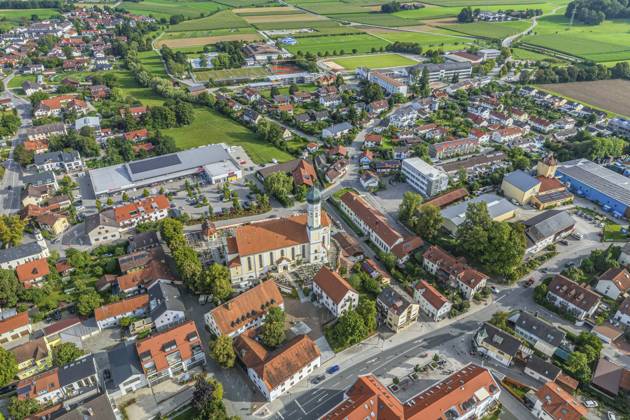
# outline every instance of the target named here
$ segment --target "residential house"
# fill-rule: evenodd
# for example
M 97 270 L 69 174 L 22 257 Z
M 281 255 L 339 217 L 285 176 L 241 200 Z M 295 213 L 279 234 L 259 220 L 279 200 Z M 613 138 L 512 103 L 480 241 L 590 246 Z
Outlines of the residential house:
M 384 100 L 377 100 L 372 102 L 368 104 L 368 109 L 367 109 L 369 113 L 375 115 L 379 114 L 384 111 L 388 110 L 389 106 L 388 101 L 383 99 Z
M 30 127 L 26 131 L 26 136 L 29 141 L 35 141 L 48 140 L 51 136 L 64 135 L 67 133 L 65 124 L 61 122 L 56 122 L 58 123 L 53 123 Z
M 474 335 L 473 342 L 474 348 L 480 353 L 495 360 L 501 364 L 508 367 L 513 364 L 514 360 L 519 354 L 527 351 L 526 347 L 515 337 L 489 323 L 485 322 Z
M 364 189 L 368 190 L 373 190 L 378 188 L 380 184 L 380 180 L 378 176 L 373 172 L 368 170 L 361 174 L 360 178 L 360 182 Z
M 532 355 L 528 360 L 525 366 L 524 371 L 525 374 L 543 383 L 552 382 L 556 381 L 556 380 L 562 372 L 562 369 L 536 355 Z
M 149 295 L 145 294 L 141 294 L 99 307 L 94 310 L 94 314 L 97 325 L 100 330 L 107 328 L 118 326 L 119 322 L 122 318 L 143 316 L 147 313 L 147 309 L 149 304 Z
M 141 129 L 134 130 L 127 132 L 126 131 L 123 135 L 124 139 L 131 142 L 140 142 L 147 139 L 149 137 L 149 133 L 147 129 L 143 128 Z
M 562 275 L 558 274 L 551 281 L 548 287 L 547 299 L 552 304 L 574 315 L 577 319 L 582 320 L 593 315 L 600 303 L 601 299 L 598 295 L 589 289 L 576 283 Z
M 587 417 L 588 411 L 586 407 L 574 397 L 563 389 L 561 386 L 554 382 L 548 382 L 539 388 L 533 396 L 527 397 L 533 405 L 531 411 L 534 417 L 547 420 L 579 420 Z
M 14 311 L 5 311 L 0 314 L 0 345 L 4 346 L 8 343 L 10 343 L 22 337 L 28 336 L 32 331 L 32 326 L 29 318 L 28 311 L 17 313 Z
M 527 133 L 523 128 L 514 126 L 512 127 L 500 128 L 493 131 L 491 138 L 493 142 L 500 143 L 508 143 L 515 140 L 519 139 Z
M 372 133 L 365 135 L 363 146 L 365 148 L 373 148 L 380 147 L 383 139 L 381 135 L 373 133 Z
M 324 420 L 372 419 L 411 420 L 428 419 L 454 419 L 483 418 L 499 404 L 501 389 L 491 373 L 486 369 L 473 364 L 469 364 L 444 379 L 434 383 L 402 402 L 400 394 L 396 395 L 372 374 L 360 375 L 352 386 L 343 394 L 342 401 L 320 418 Z
M 423 253 L 423 267 L 432 274 L 438 277 L 438 279 L 453 286 L 458 288 L 466 299 L 470 300 L 485 287 L 488 277 L 484 274 L 467 265 L 464 259 L 458 259 L 449 254 L 441 248 L 437 246 L 431 246 Z
M 429 153 L 432 158 L 439 159 L 446 159 L 473 153 L 478 149 L 480 143 L 476 140 L 471 138 L 463 138 L 444 142 L 429 144 Z
M 60 116 L 63 111 L 69 111 L 81 114 L 86 113 L 89 109 L 86 102 L 73 95 L 61 95 L 51 98 L 42 100 L 37 106 L 34 112 L 34 116 L 37 118 L 45 117 Z
M 43 91 L 43 87 L 40 83 L 33 82 L 27 80 L 27 81 L 23 82 L 22 87 L 23 90 L 27 97 L 29 97 L 34 94 L 34 93 Z
M 226 335 L 233 337 L 237 336 L 252 328 L 258 328 L 263 324 L 267 311 L 272 307 L 278 307 L 284 310 L 284 302 L 281 294 L 275 282 L 268 280 L 244 292 L 232 299 L 213 309 L 204 315 L 205 324 L 212 333 L 217 336 Z
M 121 117 L 125 118 L 125 116 L 126 116 L 128 112 L 130 116 L 135 119 L 138 119 L 143 116 L 148 112 L 148 108 L 145 106 L 135 106 L 131 107 L 125 108 L 120 108 L 119 112 L 121 116 Z
M 133 236 L 129 238 L 129 243 L 127 251 L 130 254 L 141 251 L 146 251 L 160 246 L 160 241 L 157 232 L 153 231 L 144 232 L 138 233 Z
M 431 319 L 434 321 L 440 320 L 446 317 L 449 313 L 452 307 L 452 303 L 433 286 L 425 280 L 421 279 L 414 287 L 414 301 L 420 305 L 420 310 Z
M 17 374 L 18 379 L 25 379 L 32 376 L 49 369 L 52 367 L 52 352 L 45 338 L 43 337 L 29 341 L 11 349 L 10 351 L 16 359 L 18 371 Z
M 101 351 L 95 354 L 95 358 L 99 372 L 99 376 L 107 396 L 114 400 L 149 385 L 136 350 L 135 342 L 131 341 L 124 341 L 106 351 Z
M 342 276 L 323 265 L 313 279 L 312 289 L 319 302 L 324 306 L 337 318 L 347 311 L 357 307 L 359 299 L 359 294 Z
M 242 118 L 244 122 L 255 126 L 256 125 L 264 118 L 258 113 L 248 108 L 243 112 L 242 117 Z
M 155 329 L 159 332 L 182 323 L 185 321 L 185 307 L 178 289 L 169 280 L 159 279 L 148 285 L 149 307 L 149 314 Z
M 618 398 L 622 393 L 626 393 L 630 391 L 630 370 L 626 366 L 620 365 L 611 361 L 606 358 L 600 358 L 595 369 L 591 382 L 592 388 L 602 393 L 610 398 Z
M 136 342 L 136 349 L 142 367 L 149 383 L 154 384 L 189 370 L 195 366 L 204 365 L 206 362 L 203 344 L 193 321 L 189 321 L 180 325 L 145 339 Z
M 326 95 L 321 95 L 318 100 L 319 104 L 327 108 L 334 108 L 339 106 L 343 104 L 343 101 L 340 95 L 336 94 L 328 94 Z
M 619 306 L 614 316 L 614 320 L 630 328 L 630 297 L 626 297 L 623 301 Z
M 533 117 L 529 116 L 529 124 L 532 129 L 541 133 L 546 134 L 550 132 L 554 127 L 554 122 L 541 118 Z
M 411 300 L 406 293 L 395 286 L 388 286 L 378 295 L 376 303 L 377 309 L 381 318 L 388 327 L 395 332 L 397 332 L 407 327 L 417 320 L 419 313 L 419 305 Z
M 169 199 L 164 195 L 156 195 L 158 196 L 147 197 L 143 199 L 114 208 L 114 216 L 116 224 L 123 230 L 127 230 L 135 227 L 138 223 L 151 222 L 155 222 L 165 218 L 168 216 L 170 205 Z
M 115 214 L 113 209 L 108 209 L 98 213 L 86 216 L 84 223 L 85 233 L 89 239 L 92 245 L 99 245 L 104 243 L 108 243 L 120 240 L 122 230 L 116 220 Z
M 65 215 L 49 212 L 36 216 L 36 222 L 42 230 L 49 232 L 55 236 L 60 234 L 67 230 L 70 226 L 68 219 Z
M 42 258 L 27 262 L 26 262 L 17 266 L 15 270 L 18 279 L 26 289 L 33 287 L 42 287 L 45 279 L 50 273 L 48 262 L 46 258 Z
M 330 126 L 323 129 L 321 135 L 323 139 L 333 138 L 337 139 L 347 134 L 352 130 L 353 126 L 348 122 L 342 122 L 344 123 L 335 124 Z
M 621 296 L 625 295 L 630 288 L 630 273 L 624 268 L 610 268 L 598 277 L 598 281 L 594 289 L 599 293 L 611 299 L 616 300 Z
M 565 341 L 566 333 L 556 328 L 542 319 L 525 311 L 520 311 L 509 317 L 509 320 L 516 334 L 532 345 L 536 350 L 548 357 L 552 357 Z
M 284 344 L 277 350 L 269 351 L 262 346 L 250 333 L 240 334 L 235 340 L 234 345 L 238 357 L 246 367 L 248 376 L 255 386 L 262 394 L 267 401 L 273 401 L 282 395 L 320 366 L 321 361 L 319 348 L 307 335 L 298 335 Z
M 50 254 L 48 247 L 40 232 L 36 232 L 36 242 L 31 242 L 8 248 L 0 249 L 0 268 L 13 270 L 19 265 L 42 258 L 48 258 Z
M 242 94 L 245 99 L 250 103 L 260 101 L 261 97 L 258 91 L 254 89 L 249 87 L 245 87 L 242 91 Z
M 34 164 L 40 172 L 47 171 L 55 171 L 62 170 L 66 172 L 71 172 L 81 170 L 85 167 L 78 151 L 73 151 L 68 152 L 64 151 L 42 153 L 34 155 Z

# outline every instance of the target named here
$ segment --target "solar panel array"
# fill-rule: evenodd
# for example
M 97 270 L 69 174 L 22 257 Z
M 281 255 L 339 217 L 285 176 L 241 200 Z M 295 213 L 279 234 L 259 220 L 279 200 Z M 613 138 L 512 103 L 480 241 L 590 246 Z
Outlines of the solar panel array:
M 151 159 L 147 159 L 139 161 L 129 163 L 129 168 L 132 174 L 136 174 L 153 170 L 166 167 L 177 165 L 182 163 L 180 159 L 177 154 L 171 154 L 169 155 L 159 156 Z

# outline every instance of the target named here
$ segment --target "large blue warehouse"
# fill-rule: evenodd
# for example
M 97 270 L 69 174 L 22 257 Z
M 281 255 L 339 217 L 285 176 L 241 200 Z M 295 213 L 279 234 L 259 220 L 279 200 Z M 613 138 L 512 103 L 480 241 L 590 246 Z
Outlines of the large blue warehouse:
M 578 159 L 562 163 L 558 166 L 556 174 L 559 179 L 568 186 L 569 189 L 578 196 L 583 197 L 600 205 L 605 211 L 610 212 L 616 217 L 630 217 L 630 179 L 604 167 L 586 159 Z

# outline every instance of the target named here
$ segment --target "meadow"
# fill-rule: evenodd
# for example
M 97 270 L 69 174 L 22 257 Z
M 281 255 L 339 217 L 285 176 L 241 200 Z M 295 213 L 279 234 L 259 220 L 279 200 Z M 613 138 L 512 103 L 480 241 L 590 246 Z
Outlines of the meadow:
M 223 143 L 242 146 L 255 163 L 268 163 L 275 159 L 281 162 L 287 161 L 293 158 L 291 155 L 258 138 L 251 130 L 227 118 L 208 108 L 197 106 L 195 110 L 195 118 L 192 124 L 183 128 L 173 128 L 161 131 L 164 134 L 173 137 L 178 147 L 182 149 L 188 149 L 208 144 Z
M 44 19 L 59 15 L 58 11 L 54 9 L 0 9 L 0 30 L 7 31 L 22 23 L 20 22 L 30 20 L 33 15 L 35 15 L 40 19 Z
M 335 58 L 330 60 L 348 70 L 353 70 L 359 67 L 376 68 L 382 68 L 395 67 L 410 66 L 418 63 L 416 61 L 398 54 L 377 54 L 373 55 L 357 56 L 339 58 Z
M 630 117 L 630 81 L 624 80 L 603 80 L 595 81 L 564 83 L 542 85 L 538 86 L 543 89 L 567 98 L 573 99 L 599 109 Z
M 224 80 L 248 78 L 263 78 L 271 74 L 265 67 L 245 67 L 243 68 L 212 70 L 206 70 L 194 72 L 195 79 L 198 81 L 207 81 L 211 79 L 216 80 Z
M 386 46 L 389 42 L 367 34 L 357 34 L 359 35 L 336 36 L 325 36 L 319 37 L 301 38 L 296 45 L 286 46 L 287 50 L 293 53 L 300 51 L 304 53 L 309 52 L 316 54 L 323 53 L 334 54 L 333 51 L 339 52 L 343 49 L 345 53 L 350 53 L 354 48 L 360 53 L 372 52 L 372 48 L 378 49 Z
M 472 36 L 499 40 L 526 30 L 530 25 L 530 21 L 514 21 L 510 22 L 481 22 L 445 25 L 441 25 L 442 28 Z
M 439 6 L 457 6 L 461 7 L 470 5 L 474 5 L 472 7 L 480 6 L 497 5 L 510 5 L 512 9 L 515 9 L 517 6 L 526 5 L 532 8 L 532 5 L 546 3 L 541 0 L 476 0 L 472 1 L 468 0 L 429 0 L 424 2 L 425 3 L 434 5 Z
M 450 34 L 437 31 L 434 33 L 407 32 L 380 32 L 376 35 L 391 42 L 412 42 L 419 43 L 424 50 L 431 49 L 440 48 L 445 51 L 449 50 L 462 49 L 465 45 L 478 41 L 473 38 L 467 37 L 452 33 Z
M 147 51 L 139 52 L 138 55 L 140 61 L 146 70 L 150 73 L 155 76 L 166 78 L 168 77 L 165 70 L 163 62 L 159 54 L 155 51 L 151 50 L 152 51 Z
M 224 10 L 203 18 L 184 21 L 178 24 L 170 26 L 167 30 L 167 32 L 180 32 L 205 30 L 224 29 L 249 27 L 249 24 L 242 18 L 238 16 L 230 10 Z
M 168 18 L 174 15 L 182 15 L 188 18 L 193 18 L 213 13 L 227 7 L 216 2 L 206 1 L 178 0 L 145 0 L 141 2 L 124 2 L 121 4 L 124 9 L 132 13 L 140 15 L 151 15 L 157 18 Z
M 329 17 L 337 20 L 372 25 L 392 27 L 415 26 L 421 24 L 421 22 L 417 20 L 403 18 L 395 14 L 369 13 L 355 13 L 351 14 L 339 14 L 329 15 Z

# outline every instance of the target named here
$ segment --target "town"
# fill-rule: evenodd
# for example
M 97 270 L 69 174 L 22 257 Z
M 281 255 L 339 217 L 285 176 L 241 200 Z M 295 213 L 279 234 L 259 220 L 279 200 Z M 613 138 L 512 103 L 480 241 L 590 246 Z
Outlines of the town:
M 361 419 L 630 419 L 630 112 L 625 99 L 630 89 L 629 62 L 583 57 L 538 39 L 554 27 L 546 18 L 597 29 L 623 16 L 584 1 L 510 2 L 493 7 L 475 1 L 422 3 L 328 1 L 269 2 L 265 0 L 97 2 L 0 1 L 0 418 L 21 419 Z

